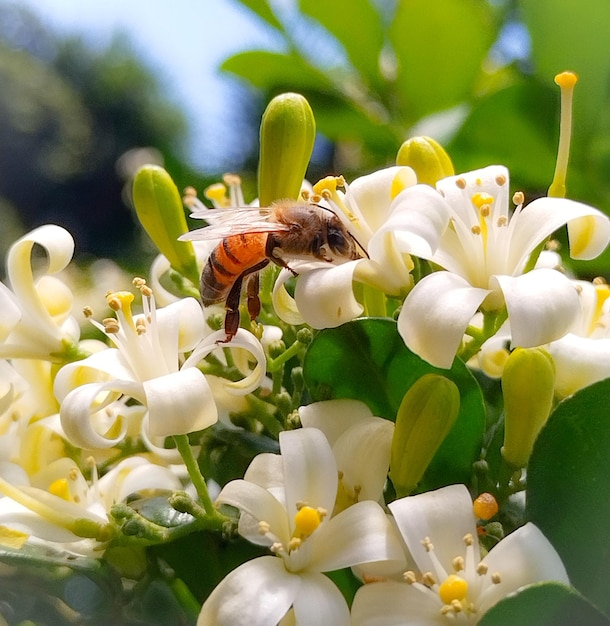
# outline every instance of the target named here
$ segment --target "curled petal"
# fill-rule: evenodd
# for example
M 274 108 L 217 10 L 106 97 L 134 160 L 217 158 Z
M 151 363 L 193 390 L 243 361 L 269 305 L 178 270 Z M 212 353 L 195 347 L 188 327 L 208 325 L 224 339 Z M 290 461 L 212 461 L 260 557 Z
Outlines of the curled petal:
M 203 338 L 206 332 L 206 325 L 201 305 L 193 298 L 188 297 L 179 300 L 161 309 L 156 310 L 159 338 L 167 353 L 175 353 L 177 344 L 178 352 L 182 353 L 193 350 Z
M 483 613 L 508 594 L 516 591 L 526 585 L 549 580 L 569 584 L 567 573 L 559 556 L 551 544 L 537 527 L 530 522 L 516 530 L 491 549 L 489 553 L 482 562 L 486 564 L 491 572 L 498 572 L 502 583 L 495 585 L 491 585 L 484 591 L 480 600 L 480 607 Z
M 472 287 L 466 280 L 457 275 L 442 271 L 427 276 L 421 280 L 407 297 L 398 318 L 398 331 L 409 349 L 433 365 L 444 368 L 450 368 L 466 329 L 472 317 L 489 291 L 484 289 Z
M 300 577 L 287 571 L 281 558 L 270 556 L 264 556 L 246 562 L 234 570 L 223 579 L 204 603 L 197 621 L 197 626 L 265 626 L 278 623 L 291 607 L 298 592 L 301 582 Z
M 2 313 L 0 316 L 0 341 L 4 341 L 9 335 L 21 318 L 22 314 L 14 294 L 2 283 L 0 281 L 0 310 Z
M 183 365 L 182 369 L 195 366 L 203 358 L 215 350 L 223 348 L 242 348 L 249 352 L 254 358 L 256 365 L 249 375 L 239 381 L 233 382 L 224 382 L 224 387 L 228 393 L 238 395 L 246 395 L 259 387 L 266 374 L 266 358 L 262 345 L 252 333 L 240 328 L 237 333 L 229 343 L 224 343 L 226 336 L 224 330 L 216 331 L 205 338 L 195 349 Z
M 350 622 L 349 610 L 343 595 L 332 581 L 321 573 L 307 573 L 299 575 L 301 583 L 294 601 L 294 611 L 296 622 L 299 626 L 318 626 L 322 624 L 337 626 L 349 626 Z
M 491 284 L 495 281 L 503 293 L 509 317 L 512 337 L 512 345 L 522 347 L 535 347 L 558 339 L 567 333 L 580 313 L 580 304 L 578 294 L 572 282 L 560 272 L 548 269 L 538 269 L 519 276 L 496 276 L 491 278 Z
M 334 328 L 361 315 L 363 308 L 354 297 L 352 286 L 354 271 L 359 261 L 351 261 L 343 264 L 311 270 L 298 278 L 295 291 L 295 299 L 297 307 L 305 322 L 313 328 Z
M 290 270 L 282 269 L 275 282 L 272 294 L 272 301 L 275 312 L 281 320 L 288 324 L 297 326 L 305 323 L 295 301 L 285 288 L 285 283 L 293 277 Z
M 127 430 L 127 424 L 121 415 L 116 415 L 112 412 L 107 412 L 103 410 L 121 396 L 125 394 L 144 402 L 145 394 L 141 384 L 135 382 L 114 380 L 108 383 L 88 383 L 74 389 L 63 399 L 60 410 L 61 424 L 67 437 L 73 445 L 86 449 L 100 449 L 114 447 L 125 437 Z
M 554 363 L 556 372 L 555 387 L 557 394 L 561 397 L 565 397 L 574 393 L 578 390 L 600 380 L 610 377 L 610 338 L 602 338 L 596 339 L 580 337 L 573 334 L 567 334 L 559 340 L 552 342 L 548 348 Z
M 218 414 L 211 390 L 203 373 L 195 367 L 188 367 L 177 372 L 146 381 L 142 383 L 145 394 L 149 417 L 149 436 L 156 437 L 183 434 L 205 429 L 217 421 Z

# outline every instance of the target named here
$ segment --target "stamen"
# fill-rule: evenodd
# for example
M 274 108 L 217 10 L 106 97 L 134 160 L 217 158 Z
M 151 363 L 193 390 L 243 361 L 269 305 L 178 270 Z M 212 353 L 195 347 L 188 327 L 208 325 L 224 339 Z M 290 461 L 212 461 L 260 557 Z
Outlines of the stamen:
M 496 222 L 498 227 L 503 228 L 501 227 L 505 227 L 508 225 L 509 221 L 507 216 L 500 216 Z
M 142 318 L 138 318 L 135 325 L 136 329 L 136 333 L 139 335 L 143 335 L 147 330 L 147 326 L 146 321 Z
M 225 173 L 223 176 L 223 181 L 228 187 L 235 185 L 241 185 L 241 179 L 238 175 L 230 173 Z
M 501 583 L 501 576 L 499 572 L 496 572 L 491 575 L 491 579 L 492 583 L 496 585 Z
M 462 190 L 466 188 L 467 184 L 467 183 L 466 179 L 462 178 L 459 178 L 455 180 L 455 183 L 458 188 Z
M 462 571 L 464 568 L 464 561 L 463 557 L 459 556 L 457 556 L 452 560 L 452 564 L 453 568 L 456 572 Z
M 453 600 L 451 603 L 451 606 L 454 612 L 454 613 L 458 613 L 462 611 L 462 607 L 461 603 L 457 600 Z
M 502 186 L 506 184 L 507 180 L 505 176 L 501 174 L 501 175 L 496 176 L 496 180 L 495 178 L 496 183 L 498 186 Z
M 563 198 L 566 196 L 566 182 L 572 127 L 572 103 L 574 88 L 578 78 L 573 72 L 564 72 L 555 76 L 555 83 L 560 87 L 561 93 L 561 108 L 560 133 L 556 166 L 553 181 L 548 191 L 548 196 Z
M 434 546 L 431 541 L 429 537 L 426 537 L 420 541 L 421 545 L 424 547 L 427 552 L 430 552 L 434 550 Z
M 434 576 L 431 572 L 424 572 L 422 576 L 422 582 L 426 585 L 430 587 L 433 587 L 437 582 Z
M 267 534 L 270 530 L 270 525 L 268 522 L 260 520 L 258 524 L 258 530 L 261 535 L 263 535 Z
M 480 235 L 481 233 L 481 229 L 479 225 L 473 225 L 471 228 L 471 232 L 475 235 Z
M 488 570 L 488 568 L 487 564 L 480 562 L 477 566 L 475 571 L 479 576 L 483 576 L 487 574 Z
M 597 286 L 598 285 L 607 285 L 607 283 L 604 277 L 600 276 L 596 276 L 598 277 L 593 278 L 592 283 Z
M 518 191 L 513 194 L 512 200 L 515 205 L 518 206 L 523 204 L 525 199 L 524 193 L 522 191 Z
M 302 199 L 307 202 L 309 200 L 310 194 L 309 190 L 305 189 L 302 189 L 300 194 Z
M 89 306 L 84 306 L 83 309 L 83 313 L 86 318 L 90 318 L 93 317 L 94 313 L 92 308 Z
M 494 202 L 494 197 L 489 194 L 482 192 L 478 192 L 473 195 L 471 199 L 475 207 L 477 207 L 481 212 L 485 206 L 488 210 Z
M 104 328 L 104 332 L 110 334 L 117 334 L 120 330 L 120 326 L 118 322 L 115 318 L 106 318 L 102 320 L 102 324 Z
M 417 578 L 414 572 L 410 570 L 404 572 L 403 577 L 405 581 L 409 584 L 413 584 L 417 582 Z
M 463 537 L 463 540 L 466 546 L 472 546 L 474 542 L 473 536 L 470 532 Z
M 296 537 L 292 537 L 289 542 L 288 545 L 288 551 L 291 552 L 296 550 L 301 546 L 302 542 L 301 538 Z

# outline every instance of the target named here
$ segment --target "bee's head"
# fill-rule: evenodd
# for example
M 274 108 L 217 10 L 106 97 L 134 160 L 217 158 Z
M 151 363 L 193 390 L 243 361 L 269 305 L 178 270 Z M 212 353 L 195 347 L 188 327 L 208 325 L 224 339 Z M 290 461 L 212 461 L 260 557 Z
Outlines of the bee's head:
M 359 251 L 357 243 L 353 236 L 347 230 L 337 216 L 333 214 L 328 223 L 327 232 L 327 244 L 333 254 L 334 255 L 355 260 L 362 257 Z

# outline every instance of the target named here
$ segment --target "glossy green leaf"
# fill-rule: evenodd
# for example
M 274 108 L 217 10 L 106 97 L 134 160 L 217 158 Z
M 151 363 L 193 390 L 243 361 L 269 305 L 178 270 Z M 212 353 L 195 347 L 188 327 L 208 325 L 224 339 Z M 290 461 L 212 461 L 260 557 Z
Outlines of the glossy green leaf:
M 534 70 L 539 78 L 551 85 L 555 75 L 565 70 L 575 71 L 580 79 L 575 91 L 575 126 L 574 149 L 585 151 L 600 120 L 599 112 L 605 101 L 606 107 L 609 101 L 608 84 L 610 77 L 610 55 L 608 49 L 608 42 L 610 34 L 610 4 L 605 0 L 529 0 L 519 0 L 523 18 L 530 34 Z
M 547 582 L 531 586 L 514 595 L 505 598 L 489 610 L 478 623 L 478 626 L 513 626 L 517 625 L 546 626 L 578 626 L 582 625 L 593 626 L 608 626 L 610 622 L 585 599 L 573 589 L 558 583 Z
M 335 0 L 331 3 L 324 3 L 317 0 L 300 0 L 300 8 L 303 13 L 314 18 L 336 37 L 343 46 L 352 65 L 360 74 L 361 78 L 365 84 L 379 87 L 381 80 L 379 72 L 379 64 L 381 52 L 384 42 L 384 36 L 380 14 L 369 0 Z
M 489 3 L 476 0 L 412 0 L 398 3 L 396 14 L 389 32 L 391 42 L 397 56 L 398 70 L 396 85 L 402 101 L 402 109 L 411 122 L 431 113 L 447 109 L 471 97 L 474 86 L 482 71 L 482 64 L 496 36 L 497 27 Z
M 610 380 L 605 380 L 584 389 L 559 404 L 539 436 L 530 459 L 527 480 L 527 517 L 540 528 L 560 554 L 572 583 L 584 595 L 606 612 L 610 613 L 610 597 L 608 593 L 608 582 L 610 578 L 610 537 L 609 532 L 610 510 Z
M 268 1 L 269 0 L 238 0 L 242 5 L 254 13 L 262 19 L 268 24 L 277 30 L 283 33 L 284 29 L 282 24 L 275 14 Z
M 310 345 L 304 361 L 304 376 L 314 401 L 338 398 L 352 398 L 365 402 L 375 415 L 394 420 L 405 393 L 423 374 L 432 373 L 441 374 L 454 382 L 460 391 L 460 409 L 456 422 L 426 471 L 418 490 L 428 490 L 452 483 L 469 481 L 472 464 L 478 458 L 485 424 L 485 412 L 480 388 L 464 364 L 457 358 L 451 370 L 443 370 L 433 367 L 408 350 L 397 332 L 396 323 L 388 319 L 367 318 L 352 321 L 337 328 L 321 331 Z

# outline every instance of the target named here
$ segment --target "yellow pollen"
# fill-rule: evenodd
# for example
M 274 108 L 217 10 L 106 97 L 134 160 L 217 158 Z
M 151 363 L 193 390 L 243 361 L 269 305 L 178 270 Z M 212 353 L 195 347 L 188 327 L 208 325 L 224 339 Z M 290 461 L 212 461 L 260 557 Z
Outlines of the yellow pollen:
M 115 318 L 105 318 L 102 322 L 105 332 L 111 334 L 118 333 L 120 329 L 120 326 L 118 322 Z
M 422 576 L 422 580 L 424 584 L 430 587 L 434 586 L 437 582 L 435 578 L 431 572 L 425 572 Z
M 305 189 L 302 189 L 300 193 L 301 199 L 305 200 L 303 201 L 308 201 L 310 194 L 309 190 Z
M 488 567 L 487 564 L 483 563 L 479 563 L 476 568 L 476 573 L 481 576 L 485 575 L 488 571 Z
M 466 546 L 470 546 L 474 544 L 473 535 L 469 533 L 463 537 L 463 540 Z
M 491 205 L 489 204 L 485 204 L 480 207 L 480 213 L 483 218 L 484 218 L 488 217 L 491 211 Z
M 142 286 L 146 285 L 146 281 L 144 278 L 140 277 L 134 277 L 132 280 L 132 285 L 137 288 L 140 289 Z
M 223 182 L 228 186 L 237 186 L 241 185 L 241 179 L 238 175 L 230 173 L 227 173 L 223 175 Z
M 497 572 L 496 572 L 491 575 L 491 579 L 492 583 L 496 585 L 501 583 L 501 577 L 499 573 Z
M 478 192 L 473 195 L 471 199 L 475 207 L 482 211 L 486 205 L 488 210 L 494 202 L 494 197 L 489 194 L 482 192 Z
M 53 495 L 57 496 L 67 501 L 71 501 L 71 496 L 70 494 L 68 480 L 65 478 L 59 478 L 52 482 L 49 486 L 49 492 Z
M 93 310 L 90 306 L 86 306 L 84 307 L 83 308 L 83 313 L 86 318 L 89 318 L 93 316 L 94 315 Z
M 275 554 L 276 554 L 284 550 L 284 546 L 279 542 L 274 542 L 270 547 L 270 551 Z
M 464 557 L 458 556 L 452 560 L 452 564 L 453 568 L 456 572 L 462 571 L 463 570 L 465 565 L 464 561 Z
M 205 197 L 220 204 L 225 204 L 226 198 L 226 187 L 221 183 L 216 183 L 207 187 L 204 191 Z
M 78 477 L 79 473 L 77 469 L 75 468 L 71 468 L 68 473 L 68 478 L 72 481 L 76 481 Z
M 439 587 L 438 592 L 441 599 L 444 604 L 449 604 L 453 605 L 454 602 L 461 602 L 466 597 L 468 590 L 468 583 L 463 578 L 451 573 Z
M 458 613 L 462 611 L 462 607 L 461 603 L 457 600 L 452 600 L 451 604 L 452 610 L 455 612 L 453 613 Z
M 289 540 L 288 547 L 288 551 L 291 552 L 298 549 L 301 545 L 302 543 L 302 539 L 297 537 L 293 537 Z
M 313 193 L 315 194 L 311 194 L 309 198 L 309 202 L 313 204 L 318 204 L 323 198 L 323 196 L 319 194 Z
M 500 186 L 502 186 L 506 184 L 507 180 L 505 176 L 503 175 L 498 175 L 495 180 L 497 185 Z
M 461 189 L 465 189 L 467 185 L 467 181 L 463 178 L 457 178 L 455 182 L 456 186 Z
M 295 526 L 295 530 L 294 534 L 296 537 L 307 538 L 316 530 L 322 521 L 322 517 L 319 511 L 309 506 L 305 505 L 300 507 L 294 518 Z
M 516 206 L 522 205 L 525 199 L 524 193 L 522 191 L 518 191 L 513 194 L 512 200 L 513 202 Z
M 425 537 L 424 539 L 420 541 L 421 545 L 424 547 L 427 552 L 434 550 L 434 546 L 431 541 L 429 537 Z
M 508 224 L 508 218 L 505 216 L 500 216 L 497 221 L 497 226 L 500 227 L 506 227 Z
M 413 584 L 418 581 L 414 572 L 410 570 L 404 572 L 403 577 L 405 581 L 409 584 Z
M 596 276 L 598 277 L 593 278 L 592 283 L 597 286 L 602 285 L 607 285 L 607 282 L 604 277 L 600 276 Z
M 471 232 L 475 235 L 480 235 L 481 233 L 481 227 L 478 225 L 473 225 L 471 228 Z
M 142 318 L 138 318 L 136 322 L 136 331 L 138 335 L 142 335 L 142 334 L 146 333 L 147 329 L 146 321 Z
M 563 88 L 573 88 L 578 80 L 578 76 L 574 73 L 569 71 L 565 71 L 558 74 L 554 77 L 554 82 L 559 86 Z
M 495 498 L 492 494 L 486 492 L 481 494 L 474 500 L 473 507 L 476 518 L 483 520 L 487 520 L 494 516 L 498 511 L 498 504 Z
M 258 530 L 261 535 L 264 535 L 270 531 L 270 526 L 268 522 L 260 520 L 258 524 Z

